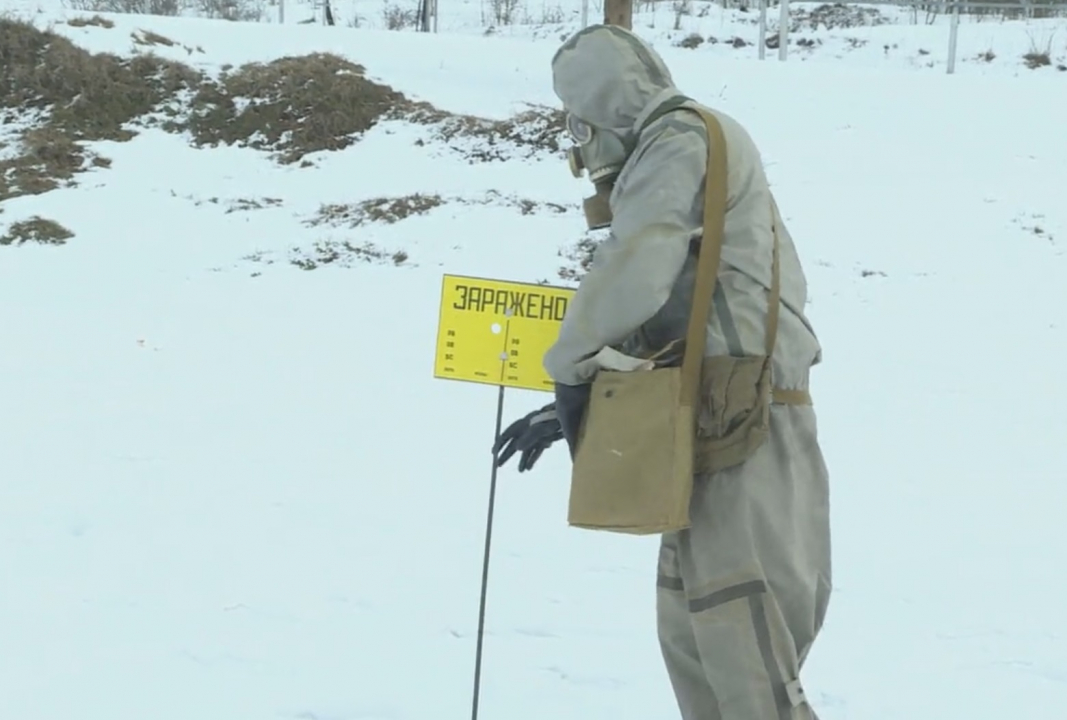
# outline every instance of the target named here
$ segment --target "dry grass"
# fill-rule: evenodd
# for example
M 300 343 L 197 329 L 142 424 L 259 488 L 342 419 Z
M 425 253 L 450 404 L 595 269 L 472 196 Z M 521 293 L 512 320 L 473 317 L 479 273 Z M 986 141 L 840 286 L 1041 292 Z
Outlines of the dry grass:
M 1053 44 L 1054 40 L 1055 32 L 1044 38 L 1043 42 L 1039 42 L 1038 38 L 1034 34 L 1027 32 L 1030 42 L 1030 47 L 1029 52 L 1023 55 L 1023 59 L 1025 66 L 1031 70 L 1052 65 Z
M 18 20 L 0 18 L 0 122 L 29 122 L 18 139 L 18 154 L 0 162 L 0 199 L 39 193 L 70 184 L 79 172 L 110 163 L 84 148 L 85 141 L 129 141 L 141 128 L 155 126 L 171 132 L 188 132 L 196 146 L 237 145 L 272 152 L 280 162 L 310 166 L 307 154 L 346 149 L 382 120 L 404 120 L 429 127 L 429 136 L 474 162 L 492 162 L 547 153 L 563 156 L 564 116 L 558 109 L 534 106 L 507 120 L 493 120 L 447 113 L 428 104 L 411 101 L 398 91 L 367 78 L 363 67 L 333 54 L 319 53 L 226 69 L 216 81 L 179 62 L 161 58 L 149 52 L 154 46 L 177 47 L 176 41 L 144 29 L 133 34 L 135 43 L 150 50 L 125 59 L 108 53 L 92 54 L 55 33 Z M 100 16 L 69 21 L 77 26 L 112 26 Z M 401 207 L 362 208 L 369 215 L 401 211 Z
M 50 126 L 65 133 L 73 140 L 127 140 L 135 134 L 124 125 L 151 111 L 180 90 L 192 87 L 200 81 L 200 74 L 183 65 L 150 55 L 122 58 L 108 54 L 91 54 L 58 35 L 18 21 L 0 20 L 0 65 L 6 69 L 0 76 L 0 108 L 18 110 L 46 110 Z
M 872 277 L 887 277 L 887 274 L 883 271 L 874 270 L 868 269 L 861 269 L 859 272 L 860 276 L 865 278 Z
M 1051 65 L 1051 59 L 1049 53 L 1045 52 L 1029 52 L 1023 56 L 1024 63 L 1028 69 L 1035 69 Z
M 158 45 L 168 47 L 172 47 L 178 44 L 174 41 L 153 31 L 143 30 L 138 30 L 131 34 L 134 44 L 144 46 L 153 46 Z
M 566 263 L 559 268 L 557 276 L 571 286 L 576 286 L 588 271 L 591 265 L 596 248 L 600 241 L 593 233 L 588 233 L 565 250 L 561 250 L 558 254 Z
M 295 252 L 290 259 L 290 263 L 305 270 L 313 270 L 324 265 L 335 265 L 348 268 L 357 263 L 382 264 L 400 266 L 407 264 L 409 257 L 405 251 L 388 252 L 368 242 L 358 246 L 346 241 L 323 240 L 318 242 L 308 251 Z
M 354 143 L 383 117 L 406 104 L 405 96 L 389 87 L 375 83 L 364 76 L 364 68 L 332 54 L 317 53 L 302 57 L 285 57 L 266 64 L 254 63 L 223 73 L 218 83 L 203 83 L 194 97 L 188 127 L 198 145 L 234 144 L 276 152 L 282 163 L 296 163 L 309 153 L 342 149 Z
M 503 199 L 504 203 L 516 207 L 522 215 L 531 215 L 538 211 L 548 211 L 556 213 L 564 213 L 571 209 L 578 209 L 577 204 L 570 207 L 558 203 L 538 201 L 527 198 L 522 198 L 515 196 L 509 196 Z M 494 191 L 489 195 L 497 195 Z
M 805 8 L 790 9 L 789 15 L 790 33 L 796 33 L 806 29 L 817 30 L 821 27 L 826 29 L 866 27 L 890 24 L 891 19 L 875 8 L 845 5 L 838 3 L 826 3 L 809 10 Z M 772 32 L 777 33 L 776 26 Z
M 74 236 L 72 232 L 57 222 L 37 216 L 33 216 L 29 220 L 13 223 L 9 228 L 6 234 L 0 236 L 0 246 L 21 245 L 31 242 L 50 245 L 63 245 L 66 241 Z
M 76 173 L 95 167 L 109 167 L 111 161 L 85 149 L 61 131 L 46 126 L 25 131 L 20 141 L 20 153 L 12 158 L 0 161 L 0 201 L 19 196 L 40 194 L 71 183 Z
M 239 198 L 233 201 L 225 211 L 226 215 L 236 212 L 244 212 L 281 206 L 284 201 L 280 198 L 261 197 L 263 198 Z
M 182 0 L 65 0 L 65 5 L 74 10 L 86 12 L 100 12 L 120 14 L 142 14 L 174 17 L 180 15 L 183 8 L 187 3 Z
M 127 140 L 135 134 L 129 125 L 180 91 L 199 82 L 200 74 L 184 66 L 149 55 L 125 59 L 107 54 L 90 54 L 59 35 L 20 21 L 0 19 L 0 98 L 0 117 L 8 121 L 36 113 L 42 120 L 21 135 L 19 155 L 0 162 L 0 200 L 19 195 L 37 194 L 71 182 L 76 173 L 92 167 L 106 166 L 109 161 L 84 149 L 82 141 Z
M 95 15 L 88 18 L 73 18 L 67 21 L 67 25 L 74 27 L 83 27 L 92 26 L 106 29 L 110 29 L 114 28 L 114 23 L 110 20 L 104 18 L 99 15 Z
M 566 142 L 565 115 L 560 109 L 531 105 L 529 109 L 506 120 L 490 120 L 468 115 L 453 115 L 421 103 L 411 105 L 404 118 L 422 124 L 434 126 L 433 137 L 473 162 L 485 162 L 502 161 L 545 153 L 562 156 Z
M 471 205 L 497 205 L 514 207 L 523 215 L 530 215 L 540 212 L 546 212 L 560 214 L 570 211 L 578 211 L 581 207 L 575 203 L 567 205 L 551 202 L 535 200 L 514 195 L 505 195 L 495 190 L 489 190 L 484 197 L 479 199 L 467 198 L 460 201 L 464 204 Z
M 349 204 L 329 204 L 321 206 L 317 214 L 304 223 L 309 226 L 322 226 L 355 228 L 368 223 L 379 223 L 392 224 L 409 217 L 425 214 L 447 203 L 466 205 L 499 205 L 515 207 L 522 215 L 530 215 L 540 211 L 564 213 L 571 209 L 561 204 L 534 200 L 511 195 L 506 196 L 496 191 L 488 191 L 483 198 L 457 197 L 445 198 L 438 194 L 414 194 L 390 198 L 380 197 Z
M 45 131 L 57 142 L 44 154 L 37 151 L 39 144 L 26 139 L 24 155 L 0 166 L 0 197 L 50 190 L 86 166 L 81 140 L 130 140 L 137 124 L 146 125 L 156 121 L 148 115 L 172 101 L 184 90 L 193 97 L 190 107 L 172 110 L 164 129 L 191 132 L 196 145 L 237 144 L 277 152 L 283 162 L 294 162 L 311 152 L 346 148 L 381 117 L 407 102 L 401 94 L 365 79 L 363 68 L 333 55 L 319 54 L 245 66 L 225 74 L 216 83 L 184 65 L 148 54 L 123 59 L 109 54 L 91 54 L 62 37 L 18 21 L 0 20 L 0 65 L 6 70 L 0 77 L 0 109 L 23 113 L 38 111 L 46 113 Z M 175 46 L 175 41 L 150 31 L 134 33 L 134 41 L 141 46 Z
M 46 128 L 27 131 L 19 141 L 19 154 L 10 159 L 0 160 L 0 201 L 22 195 L 40 194 L 56 188 L 73 177 L 84 166 L 85 158 L 84 150 L 60 132 Z
M 698 33 L 691 33 L 675 43 L 676 46 L 688 49 L 694 49 L 705 43 L 705 39 Z
M 377 222 L 391 224 L 410 216 L 425 214 L 444 203 L 441 195 L 425 195 L 416 193 L 411 195 L 392 198 L 380 197 L 353 204 L 330 204 L 322 206 L 316 216 L 305 223 L 310 226 L 328 225 L 336 227 L 343 226 L 354 228 L 369 222 Z
M 309 227 L 325 226 L 336 228 L 353 229 L 372 223 L 394 224 L 408 218 L 425 214 L 447 203 L 466 205 L 500 205 L 514 207 L 524 216 L 540 211 L 563 213 L 577 208 L 490 191 L 481 197 L 443 197 L 437 194 L 414 194 L 389 198 L 380 197 L 357 203 L 323 205 L 316 214 L 304 222 Z M 306 270 L 312 270 L 324 265 L 335 265 L 349 267 L 357 263 L 390 264 L 400 266 L 409 264 L 409 255 L 403 250 L 390 252 L 370 243 L 356 245 L 349 240 L 330 239 L 317 241 L 310 249 L 294 248 L 291 252 L 290 263 Z M 262 263 L 263 258 L 251 258 Z

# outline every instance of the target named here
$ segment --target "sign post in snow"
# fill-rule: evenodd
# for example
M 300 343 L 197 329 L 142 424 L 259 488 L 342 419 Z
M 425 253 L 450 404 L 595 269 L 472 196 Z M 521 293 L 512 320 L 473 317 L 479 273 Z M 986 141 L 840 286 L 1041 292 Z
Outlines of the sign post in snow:
M 542 357 L 557 337 L 560 325 L 574 291 L 570 289 L 538 284 L 518 283 L 472 277 L 445 275 L 443 279 L 434 373 L 435 378 L 459 380 L 499 386 L 493 443 L 501 436 L 504 392 L 506 387 L 552 392 L 555 385 L 542 367 Z M 497 475 L 497 459 L 494 453 L 491 474 L 483 561 L 472 702 L 472 720 L 477 720 L 478 712 L 489 564 Z

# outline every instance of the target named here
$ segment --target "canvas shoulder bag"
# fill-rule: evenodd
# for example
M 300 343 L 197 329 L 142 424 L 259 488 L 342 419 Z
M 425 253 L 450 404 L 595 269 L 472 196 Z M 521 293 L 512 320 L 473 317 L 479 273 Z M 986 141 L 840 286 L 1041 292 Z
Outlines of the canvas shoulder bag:
M 769 430 L 769 402 L 805 402 L 805 393 L 772 392 L 771 362 L 777 331 L 780 294 L 777 226 L 774 208 L 773 273 L 766 330 L 765 355 L 704 357 L 707 323 L 721 257 L 727 193 L 726 142 L 720 122 L 712 113 L 698 107 L 708 131 L 708 161 L 706 174 L 703 237 L 698 254 L 696 279 L 681 365 L 625 372 L 601 370 L 592 383 L 589 402 L 579 433 L 573 466 L 567 522 L 576 527 L 632 534 L 654 534 L 690 527 L 689 507 L 695 474 L 717 471 L 744 461 L 765 441 Z
M 688 526 L 695 461 L 698 400 L 708 316 L 722 248 L 727 190 L 726 144 L 721 124 L 711 113 L 699 109 L 708 132 L 708 157 L 705 185 L 703 235 L 697 261 L 697 276 L 681 366 L 663 367 L 629 372 L 601 370 L 595 377 L 579 434 L 573 465 L 568 520 L 571 526 L 636 534 L 659 533 Z

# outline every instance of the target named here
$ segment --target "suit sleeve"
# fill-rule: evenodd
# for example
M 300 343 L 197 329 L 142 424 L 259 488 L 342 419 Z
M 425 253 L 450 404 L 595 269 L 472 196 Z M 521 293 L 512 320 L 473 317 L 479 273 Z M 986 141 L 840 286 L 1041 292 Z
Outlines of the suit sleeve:
M 624 170 L 612 200 L 613 219 L 609 236 L 596 250 L 589 270 L 583 278 L 567 310 L 556 341 L 545 354 L 543 362 L 546 371 L 557 384 L 578 385 L 591 382 L 598 369 L 592 357 L 603 348 L 617 344 L 654 316 L 667 300 L 685 262 L 691 238 L 699 234 L 701 228 L 693 226 L 695 203 L 701 201 L 708 154 L 702 134 L 680 131 L 668 126 L 641 148 L 631 167 Z

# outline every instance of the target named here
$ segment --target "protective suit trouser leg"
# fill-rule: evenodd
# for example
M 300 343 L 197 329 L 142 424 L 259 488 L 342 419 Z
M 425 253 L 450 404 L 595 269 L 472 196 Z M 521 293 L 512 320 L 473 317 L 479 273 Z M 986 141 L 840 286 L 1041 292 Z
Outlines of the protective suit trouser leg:
M 817 441 L 814 410 L 809 406 L 772 406 L 769 439 L 743 464 L 696 480 L 691 507 L 691 528 L 662 536 L 657 584 L 658 631 L 664 658 L 683 720 L 818 720 L 798 678 L 803 662 L 821 628 L 831 593 L 831 574 L 828 476 Z

